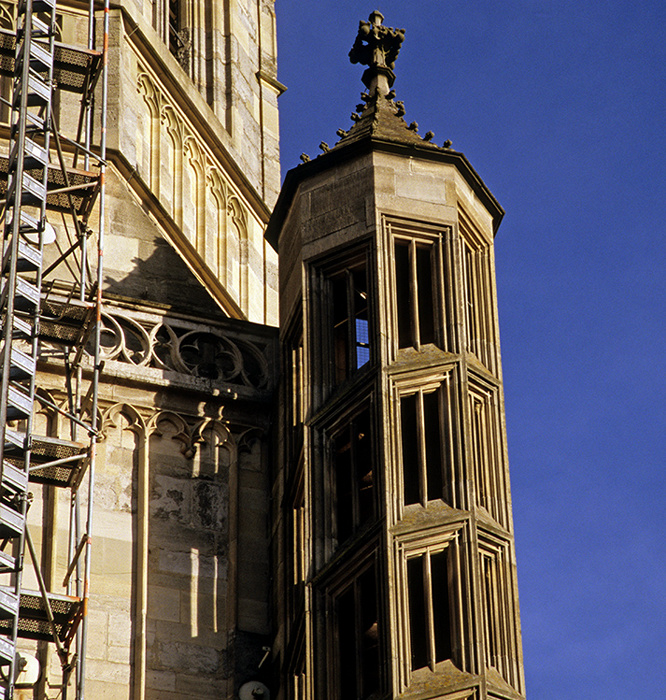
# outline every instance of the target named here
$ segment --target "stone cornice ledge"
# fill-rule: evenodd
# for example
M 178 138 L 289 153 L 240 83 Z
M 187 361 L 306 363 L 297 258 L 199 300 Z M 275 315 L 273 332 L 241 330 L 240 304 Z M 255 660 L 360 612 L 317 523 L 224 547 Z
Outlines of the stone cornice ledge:
M 438 161 L 456 166 L 459 172 L 493 217 L 493 230 L 496 234 L 504 214 L 504 210 L 492 194 L 463 153 L 450 149 L 422 146 L 368 137 L 340 148 L 333 149 L 295 167 L 287 172 L 279 197 L 267 227 L 265 237 L 272 247 L 277 251 L 282 224 L 289 211 L 293 199 L 300 184 L 303 180 L 347 161 L 376 151 L 380 151 L 427 160 Z
M 287 86 L 283 84 L 274 77 L 263 70 L 258 70 L 256 74 L 257 79 L 266 83 L 276 90 L 278 96 L 282 95 L 287 90 Z

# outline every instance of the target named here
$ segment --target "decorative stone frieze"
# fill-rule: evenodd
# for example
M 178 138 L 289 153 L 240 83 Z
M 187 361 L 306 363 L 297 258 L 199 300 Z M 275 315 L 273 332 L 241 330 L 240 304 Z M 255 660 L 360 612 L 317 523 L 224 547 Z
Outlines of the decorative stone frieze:
M 103 314 L 102 331 L 104 349 L 102 356 L 104 360 L 141 367 L 161 369 L 227 384 L 235 384 L 257 390 L 267 390 L 272 381 L 268 356 L 269 343 L 252 342 L 246 338 L 232 338 L 219 328 L 163 317 L 146 318 L 146 313 L 132 314 L 126 311 L 122 313 L 112 312 Z

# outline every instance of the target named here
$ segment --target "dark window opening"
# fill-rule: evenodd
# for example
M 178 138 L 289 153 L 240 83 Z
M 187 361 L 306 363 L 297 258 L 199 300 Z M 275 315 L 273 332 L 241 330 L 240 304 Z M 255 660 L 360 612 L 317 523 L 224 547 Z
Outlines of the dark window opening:
M 398 240 L 395 246 L 395 267 L 396 297 L 398 328 L 398 347 L 403 348 L 413 346 L 412 329 L 413 323 L 410 284 L 409 242 Z
M 395 244 L 395 267 L 396 301 L 398 332 L 398 345 L 400 349 L 410 347 L 418 349 L 423 345 L 437 342 L 437 304 L 434 280 L 437 267 L 437 248 L 433 243 L 411 240 L 396 239 Z
M 484 598 L 485 626 L 487 661 L 488 665 L 498 668 L 497 658 L 498 654 L 497 641 L 496 618 L 497 613 L 494 601 L 494 589 L 493 562 L 491 558 L 486 556 L 481 556 L 482 570 L 482 581 Z
M 361 640 L 362 656 L 362 679 L 363 693 L 362 697 L 366 697 L 379 688 L 380 681 L 379 666 L 379 630 L 374 569 L 369 569 L 360 577 L 360 609 L 362 642 Z
M 435 662 L 439 662 L 452 657 L 451 638 L 451 629 L 448 590 L 448 563 L 446 550 L 431 555 L 430 559 L 433 594 L 433 618 L 435 634 Z
M 178 53 L 181 47 L 180 28 L 180 0 L 169 0 L 168 9 L 168 44 L 170 52 L 175 56 L 178 57 Z
M 342 700 L 356 699 L 363 700 L 380 689 L 380 668 L 379 635 L 375 573 L 372 567 L 359 576 L 349 588 L 336 599 L 337 623 L 338 683 L 338 697 Z
M 372 435 L 370 410 L 366 409 L 354 418 L 336 437 L 333 442 L 333 466 L 335 481 L 335 512 L 338 542 L 343 543 L 360 527 L 375 517 L 374 474 L 374 452 L 372 444 Z
M 425 506 L 429 502 L 440 498 L 447 499 L 446 486 L 447 482 L 446 477 L 450 471 L 445 448 L 445 437 L 447 433 L 446 413 L 441 390 L 426 393 L 422 391 L 412 394 L 402 396 L 400 400 L 403 477 L 403 504 L 408 505 L 419 503 Z
M 423 572 L 423 557 L 418 557 L 407 560 L 409 601 L 411 660 L 411 666 L 412 670 L 428 666 L 428 638 L 427 633 L 428 625 L 426 609 L 426 601 L 425 584 Z
M 338 625 L 340 698 L 356 698 L 357 672 L 356 666 L 358 657 L 356 645 L 356 626 L 355 591 L 353 586 L 338 598 Z
M 370 360 L 370 347 L 367 276 L 365 265 L 346 270 L 331 279 L 333 339 L 334 377 L 336 383 L 342 382 Z
M 189 29 L 185 25 L 186 21 L 183 16 L 183 3 L 179 0 L 169 0 L 168 9 L 168 15 L 167 42 L 170 53 L 175 57 L 180 65 L 185 71 L 189 71 L 189 67 L 191 48 L 191 34 Z
M 434 260 L 434 245 L 416 244 L 416 251 L 417 262 L 416 267 L 417 272 L 416 276 L 417 282 L 419 319 L 419 344 L 435 343 L 435 322 L 434 315 L 435 307 L 433 289 L 432 271 Z
M 293 614 L 303 605 L 306 573 L 306 538 L 305 505 L 302 478 L 292 504 L 289 525 L 291 544 L 289 567 L 291 571 L 290 603 Z
M 417 394 L 412 394 L 401 398 L 400 404 L 401 414 L 401 430 L 404 491 L 404 504 L 409 505 L 421 502 L 420 487 L 420 475 L 417 455 L 419 454 L 417 428 Z
M 443 492 L 441 435 L 440 426 L 440 413 L 439 406 L 440 396 L 439 392 L 432 392 L 422 395 L 423 405 L 423 417 L 426 465 L 426 477 L 428 500 L 441 497 Z
M 338 541 L 343 542 L 350 537 L 353 531 L 354 511 L 352 501 L 353 485 L 351 447 L 348 431 L 344 435 L 337 439 L 335 448 L 336 498 L 337 531 Z
M 448 570 L 447 550 L 431 554 L 427 553 L 407 560 L 407 584 L 408 588 L 411 661 L 412 671 L 427 667 L 434 671 L 436 664 L 452 657 L 451 626 L 449 603 Z

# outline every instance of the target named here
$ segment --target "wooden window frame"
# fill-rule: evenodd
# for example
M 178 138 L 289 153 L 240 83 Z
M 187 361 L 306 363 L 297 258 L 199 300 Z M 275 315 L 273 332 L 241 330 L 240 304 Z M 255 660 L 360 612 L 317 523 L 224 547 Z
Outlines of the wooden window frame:
M 335 589 L 328 592 L 334 624 L 329 627 L 329 650 L 327 666 L 330 696 L 339 700 L 348 700 L 349 695 L 343 695 L 344 689 L 341 678 L 340 637 L 339 627 L 341 623 L 339 606 L 342 598 L 351 591 L 354 599 L 354 646 L 356 651 L 355 678 L 356 697 L 360 700 L 367 700 L 378 695 L 383 685 L 382 670 L 382 647 L 381 630 L 382 626 L 378 571 L 376 558 L 373 556 L 347 572 L 343 582 L 339 582 Z M 362 599 L 361 580 L 372 571 L 376 625 L 377 653 L 376 668 L 368 670 L 363 670 L 363 638 L 364 626 L 361 619 L 367 612 L 367 602 Z M 368 672 L 376 671 L 376 687 L 365 689 Z
M 438 641 L 438 636 L 445 634 L 448 636 L 448 643 L 450 654 L 447 658 L 451 659 L 453 645 L 451 624 L 446 632 L 436 629 L 435 622 L 436 615 L 435 610 L 436 600 L 435 590 L 442 596 L 442 591 L 436 586 L 443 582 L 433 580 L 432 563 L 432 557 L 446 553 L 447 572 L 451 565 L 451 557 L 446 544 L 442 546 L 429 546 L 418 552 L 407 555 L 406 560 L 407 570 L 406 587 L 407 591 L 409 623 L 410 661 L 413 657 L 412 640 L 418 633 L 413 629 L 412 610 L 412 602 L 415 596 L 415 591 L 410 590 L 409 575 L 409 563 L 420 559 L 422 568 L 423 602 L 425 617 L 425 627 L 422 631 L 425 637 L 426 647 L 427 665 L 416 668 L 410 667 L 412 673 L 426 667 L 434 672 L 438 663 L 447 659 L 438 657 L 437 649 Z M 447 580 L 444 584 L 446 591 L 448 614 L 450 619 L 451 599 L 447 575 Z
M 400 485 L 400 516 L 405 509 L 415 505 L 426 507 L 435 501 L 440 500 L 452 507 L 457 507 L 458 498 L 455 492 L 457 476 L 456 465 L 457 461 L 455 418 L 455 389 L 453 371 L 449 370 L 425 382 L 413 385 L 403 383 L 397 386 L 397 401 L 398 411 L 397 424 L 399 428 L 399 456 L 400 472 L 397 480 Z M 433 466 L 428 464 L 427 418 L 425 412 L 425 395 L 437 394 L 437 405 L 438 409 L 436 417 L 439 427 L 439 448 L 441 491 L 435 494 L 429 493 L 429 470 L 434 471 Z M 417 396 L 416 416 L 416 448 L 413 462 L 408 464 L 405 458 L 404 429 L 404 400 L 413 395 Z M 410 467 L 414 462 L 416 466 L 416 477 L 418 481 L 419 499 L 406 504 L 407 492 L 406 476 Z
M 475 673 L 475 652 L 469 629 L 470 610 L 465 593 L 469 584 L 462 580 L 464 569 L 462 562 L 464 555 L 461 551 L 461 542 L 465 542 L 469 536 L 468 524 L 458 522 L 445 524 L 429 529 L 427 536 L 421 528 L 400 536 L 395 546 L 397 582 L 398 648 L 399 661 L 397 669 L 399 680 L 399 692 L 406 691 L 414 678 L 425 680 L 424 674 L 435 672 L 441 668 L 433 649 L 436 645 L 433 627 L 435 616 L 433 609 L 428 615 L 429 627 L 425 632 L 428 636 L 430 655 L 427 666 L 412 670 L 412 665 L 410 596 L 408 581 L 408 561 L 420 557 L 446 552 L 448 583 L 448 609 L 450 660 L 460 670 L 470 673 Z M 424 581 L 430 584 L 430 593 L 425 595 L 431 603 L 436 594 L 431 581 L 424 575 Z
M 429 344 L 451 352 L 455 351 L 455 306 L 452 280 L 453 260 L 453 239 L 451 226 L 430 224 L 386 216 L 383 220 L 389 257 L 387 270 L 390 270 L 391 316 L 394 356 L 409 349 L 420 351 Z M 430 278 L 429 282 L 430 294 L 419 291 L 420 278 L 419 251 L 429 247 Z M 406 247 L 408 251 L 407 274 L 409 278 L 406 286 L 403 279 L 404 273 L 399 270 L 401 257 L 397 251 L 397 247 Z M 428 331 L 429 338 L 423 338 L 423 319 L 431 316 L 432 332 Z M 405 324 L 409 325 L 409 342 L 401 342 L 401 336 L 405 336 Z M 432 311 L 424 309 L 423 303 L 432 302 Z M 403 317 L 407 307 L 409 319 Z M 404 296 L 408 296 L 408 305 L 404 301 Z
M 359 317 L 365 310 L 365 315 L 369 317 L 367 280 L 368 274 L 367 265 L 358 264 L 346 267 L 328 277 L 332 307 L 332 328 L 331 332 L 333 341 L 332 356 L 334 367 L 334 380 L 336 384 L 341 384 L 370 361 L 369 318 L 364 319 Z M 344 311 L 338 320 L 335 316 L 336 301 L 340 290 L 344 299 Z M 357 285 L 357 276 L 361 269 L 365 280 L 365 290 L 359 291 Z M 365 322 L 367 339 L 360 338 L 363 333 L 359 333 L 359 322 Z M 365 307 L 357 309 L 355 301 L 357 296 L 365 299 L 366 303 Z M 367 349 L 367 359 L 362 359 Z
M 311 315 L 309 321 L 312 327 L 311 364 L 319 376 L 314 380 L 316 387 L 325 387 L 324 391 L 336 388 L 353 380 L 373 364 L 376 356 L 375 285 L 372 270 L 370 247 L 367 243 L 329 256 L 314 263 L 310 280 Z M 353 302 L 354 295 L 364 298 L 367 303 L 365 310 L 366 319 L 357 319 L 357 309 Z M 336 320 L 334 294 L 341 290 L 345 297 L 338 309 L 343 306 L 341 318 Z M 367 320 L 367 342 L 358 336 L 356 320 Z M 365 278 L 365 290 L 358 291 L 354 285 L 354 274 L 361 270 Z M 358 353 L 359 349 L 367 352 L 367 359 L 360 362 Z M 342 328 L 347 328 L 346 338 Z
M 377 453 L 375 419 L 372 400 L 365 400 L 363 404 L 352 413 L 346 414 L 342 419 L 338 420 L 330 434 L 328 459 L 330 491 L 332 495 L 332 511 L 334 515 L 331 525 L 331 533 L 339 546 L 352 539 L 364 525 L 368 525 L 376 520 L 378 508 L 377 499 Z M 336 455 L 336 444 L 346 431 L 350 431 L 350 458 L 349 471 L 351 503 L 351 531 L 343 540 L 339 529 L 340 507 L 339 500 L 340 496 L 338 492 L 340 475 L 338 471 L 340 467 Z M 362 416 L 366 417 L 369 432 L 367 448 L 370 452 L 371 468 L 371 511 L 369 515 L 363 515 L 360 472 L 364 465 L 358 462 L 363 458 L 358 452 L 357 442 L 353 439 Z

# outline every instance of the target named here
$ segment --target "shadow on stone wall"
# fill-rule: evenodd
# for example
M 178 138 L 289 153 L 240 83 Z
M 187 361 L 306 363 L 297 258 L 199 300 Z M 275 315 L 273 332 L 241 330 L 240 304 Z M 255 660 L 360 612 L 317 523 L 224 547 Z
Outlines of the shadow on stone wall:
M 105 261 L 104 287 L 105 294 L 139 301 L 163 305 L 191 315 L 224 317 L 222 313 L 211 296 L 191 272 L 185 263 L 167 241 L 156 236 L 152 241 L 141 246 L 151 250 L 146 257 L 133 257 L 128 261 L 132 268 L 127 270 L 128 264 L 124 261 L 112 258 Z M 116 268 L 119 262 L 124 263 L 125 270 Z

